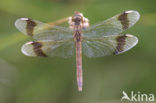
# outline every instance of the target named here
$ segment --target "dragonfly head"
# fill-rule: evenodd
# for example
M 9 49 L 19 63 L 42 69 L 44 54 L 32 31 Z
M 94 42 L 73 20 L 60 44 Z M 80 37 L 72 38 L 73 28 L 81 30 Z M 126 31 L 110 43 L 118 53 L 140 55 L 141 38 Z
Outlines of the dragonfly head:
M 80 25 L 82 23 L 83 19 L 83 14 L 79 12 L 75 12 L 75 13 L 72 17 L 72 22 L 76 23 L 74 24 L 76 25 Z
M 69 21 L 68 22 L 70 26 L 70 27 L 72 30 L 74 26 L 77 25 L 81 25 L 81 27 L 85 29 L 85 28 L 89 27 L 89 20 L 88 19 L 84 17 L 82 13 L 76 11 L 73 16 L 69 17 Z

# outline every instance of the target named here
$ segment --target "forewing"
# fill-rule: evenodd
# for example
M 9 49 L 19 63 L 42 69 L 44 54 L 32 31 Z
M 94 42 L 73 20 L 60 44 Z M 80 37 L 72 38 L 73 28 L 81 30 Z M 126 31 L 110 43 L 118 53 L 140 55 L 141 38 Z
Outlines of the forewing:
M 57 56 L 61 57 L 66 58 L 73 56 L 74 52 L 74 40 L 72 39 L 67 40 L 56 41 L 48 40 L 42 40 L 31 42 L 29 42 L 25 44 L 22 46 L 22 50 L 23 54 L 27 55 L 28 56 L 39 56 L 43 57 L 52 56 Z
M 67 32 L 60 30 L 45 30 L 47 31 L 43 31 L 39 33 L 36 35 L 35 34 L 33 38 L 37 40 L 59 40 L 72 39 L 73 37 L 72 32 L 70 33 L 71 32 Z
M 84 55 L 88 56 L 89 57 L 99 57 L 111 55 L 115 54 L 116 55 L 124 52 L 127 51 L 133 47 L 138 43 L 138 41 L 137 37 L 134 36 L 129 34 L 124 34 L 126 35 L 117 35 L 109 36 L 98 38 L 84 38 L 83 41 L 83 51 Z
M 100 23 L 92 26 L 89 28 L 87 29 L 89 30 L 84 31 L 84 36 L 87 37 L 101 37 L 111 35 L 117 35 L 121 33 L 127 29 L 131 27 L 139 20 L 140 16 L 140 15 L 137 11 L 129 10 L 130 11 L 126 11 L 122 13 L 118 14 L 115 16 Z
M 23 33 L 34 38 L 34 39 L 41 40 L 60 40 L 66 38 L 72 38 L 72 31 L 68 28 L 56 26 L 48 25 L 50 24 L 43 23 L 39 21 L 28 18 L 19 18 L 21 19 L 17 19 L 15 23 L 16 28 Z

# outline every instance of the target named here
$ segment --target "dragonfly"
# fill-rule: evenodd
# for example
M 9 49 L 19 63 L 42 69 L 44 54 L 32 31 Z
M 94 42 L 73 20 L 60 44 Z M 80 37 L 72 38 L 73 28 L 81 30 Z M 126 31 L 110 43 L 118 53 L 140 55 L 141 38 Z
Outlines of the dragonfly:
M 129 34 L 125 34 L 121 33 L 123 32 L 131 27 L 139 20 L 140 16 L 139 12 L 134 10 L 127 10 L 112 17 L 108 19 L 98 23 L 90 26 L 88 18 L 84 17 L 82 13 L 78 12 L 75 12 L 72 16 L 68 17 L 68 19 L 69 27 L 64 27 L 51 25 L 47 23 L 45 23 L 29 18 L 20 18 L 15 21 L 15 25 L 18 30 L 27 35 L 33 38 L 33 41 L 28 42 L 23 45 L 21 49 L 22 53 L 27 56 L 37 56 L 44 57 L 57 56 L 65 58 L 73 57 L 71 56 L 76 55 L 76 68 L 78 91 L 82 91 L 83 83 L 82 61 L 82 54 L 90 58 L 95 57 L 101 57 L 111 55 L 117 55 L 129 50 L 130 49 L 134 47 L 138 42 L 138 38 L 136 36 Z

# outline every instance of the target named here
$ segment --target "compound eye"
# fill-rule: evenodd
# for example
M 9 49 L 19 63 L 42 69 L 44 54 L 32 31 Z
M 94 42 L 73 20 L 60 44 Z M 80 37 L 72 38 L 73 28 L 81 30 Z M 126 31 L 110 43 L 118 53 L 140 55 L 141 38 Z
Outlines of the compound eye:
M 74 20 L 76 22 L 81 22 L 81 18 L 79 17 L 75 17 Z
M 77 21 L 81 21 L 81 18 L 76 18 Z

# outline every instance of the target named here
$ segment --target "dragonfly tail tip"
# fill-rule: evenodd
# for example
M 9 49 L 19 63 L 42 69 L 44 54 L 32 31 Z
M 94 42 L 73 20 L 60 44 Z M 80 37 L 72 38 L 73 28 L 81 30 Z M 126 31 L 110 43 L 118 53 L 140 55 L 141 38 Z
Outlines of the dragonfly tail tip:
M 81 92 L 82 92 L 82 88 L 78 88 L 78 91 Z

